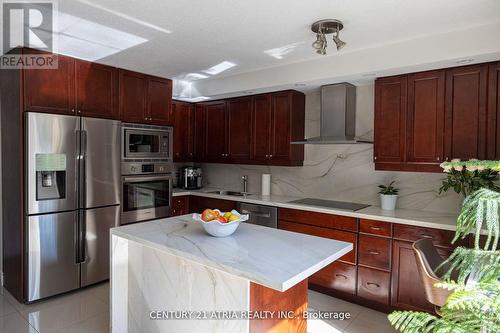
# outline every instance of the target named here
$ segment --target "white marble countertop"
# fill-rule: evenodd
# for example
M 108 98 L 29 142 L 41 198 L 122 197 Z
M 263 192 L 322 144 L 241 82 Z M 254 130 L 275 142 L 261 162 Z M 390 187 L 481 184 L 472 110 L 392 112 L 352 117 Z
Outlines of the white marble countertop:
M 213 188 L 204 188 L 200 190 L 189 191 L 178 189 L 174 189 L 173 196 L 192 195 L 222 199 L 287 208 L 318 212 L 360 218 L 417 226 L 455 231 L 456 229 L 456 221 L 458 214 L 443 213 L 437 212 L 402 209 L 397 209 L 393 211 L 382 210 L 380 207 L 372 206 L 354 212 L 330 208 L 298 204 L 289 202 L 302 198 L 297 197 L 281 196 L 273 195 L 269 196 L 265 196 L 254 194 L 243 197 L 237 196 L 232 196 L 209 193 L 205 192 L 217 190 Z
M 228 237 L 218 238 L 207 235 L 201 225 L 192 219 L 190 215 L 161 219 L 118 227 L 110 230 L 112 234 L 192 261 L 251 281 L 264 286 L 280 291 L 285 291 L 339 258 L 353 249 L 353 244 L 345 242 L 243 223 L 238 228 L 234 234 Z

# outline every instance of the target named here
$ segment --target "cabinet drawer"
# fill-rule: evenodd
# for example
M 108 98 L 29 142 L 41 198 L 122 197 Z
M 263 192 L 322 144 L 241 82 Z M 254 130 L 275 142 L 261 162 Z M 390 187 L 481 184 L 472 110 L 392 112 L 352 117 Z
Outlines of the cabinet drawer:
M 358 248 L 359 264 L 377 268 L 386 270 L 390 270 L 391 256 L 391 240 L 386 238 L 370 236 L 361 234 L 360 233 L 359 238 Z
M 355 295 L 356 287 L 356 267 L 357 266 L 340 262 L 334 262 L 316 273 L 309 278 L 309 283 L 323 287 L 332 289 L 346 293 L 350 294 Z
M 389 237 L 393 236 L 392 235 L 392 224 L 390 223 L 379 221 L 364 219 L 360 219 L 359 226 L 360 232 L 365 233 L 382 236 Z
M 280 208 L 279 212 L 280 220 L 284 220 L 301 223 L 323 227 L 332 228 L 348 231 L 358 231 L 356 218 L 320 213 L 300 210 Z
M 369 300 L 388 305 L 389 300 L 390 273 L 368 268 L 364 267 L 358 266 L 358 296 Z
M 452 245 L 451 242 L 454 236 L 454 232 L 445 230 L 434 229 L 430 228 L 425 228 L 413 226 L 394 224 L 394 238 L 396 239 L 408 241 L 413 242 L 425 238 L 432 239 L 434 245 L 444 247 L 451 247 L 459 245 L 467 245 L 467 240 L 458 241 L 457 243 Z
M 340 258 L 338 260 L 354 264 L 356 263 L 356 253 L 357 235 L 354 233 L 324 228 L 312 226 L 280 220 L 278 225 L 279 229 L 281 229 L 310 235 L 343 241 L 348 242 L 353 244 L 353 250 L 348 253 Z

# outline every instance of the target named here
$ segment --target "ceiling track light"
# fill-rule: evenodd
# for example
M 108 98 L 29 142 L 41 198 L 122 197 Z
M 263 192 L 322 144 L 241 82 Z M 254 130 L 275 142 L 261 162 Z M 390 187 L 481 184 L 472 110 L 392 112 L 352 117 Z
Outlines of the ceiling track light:
M 331 34 L 333 35 L 332 39 L 336 46 L 337 50 L 342 49 L 346 44 L 346 42 L 342 41 L 339 36 L 340 30 L 344 29 L 343 28 L 343 24 L 341 21 L 334 19 L 326 19 L 315 22 L 311 25 L 311 30 L 316 33 L 316 40 L 312 43 L 312 47 L 316 50 L 317 54 L 326 55 L 327 41 L 326 35 Z

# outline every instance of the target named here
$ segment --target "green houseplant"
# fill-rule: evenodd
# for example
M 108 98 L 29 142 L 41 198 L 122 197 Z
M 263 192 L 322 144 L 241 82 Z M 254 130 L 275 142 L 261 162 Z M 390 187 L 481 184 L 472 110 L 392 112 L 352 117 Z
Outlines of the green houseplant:
M 499 187 L 494 183 L 499 180 L 500 161 L 482 161 L 473 159 L 468 161 L 462 161 L 455 159 L 449 162 L 443 162 L 441 165 L 443 172 L 447 173 L 447 177 L 443 180 L 442 185 L 439 190 L 439 193 L 446 192 L 451 189 L 458 193 L 462 194 L 464 197 L 481 188 L 487 188 L 495 191 L 499 191 Z
M 445 262 L 451 265 L 449 269 L 442 277 L 443 282 L 436 285 L 438 286 L 452 291 L 444 306 L 440 308 L 440 317 L 428 313 L 411 311 L 395 311 L 389 315 L 389 320 L 394 327 L 404 333 L 430 332 L 437 333 L 465 333 L 474 332 L 487 333 L 500 332 L 500 251 L 497 249 L 500 235 L 499 211 L 500 199 L 500 193 L 484 187 L 468 195 L 464 201 L 461 212 L 457 220 L 456 232 L 453 242 L 472 234 L 474 239 L 474 248 L 458 247 Z M 451 281 L 451 271 L 458 271 L 457 281 Z M 491 163 L 487 161 L 482 164 L 478 160 L 477 165 L 492 167 Z M 479 236 L 484 233 L 482 241 Z
M 389 185 L 379 185 L 380 191 L 378 192 L 380 195 L 381 204 L 381 208 L 385 210 L 394 210 L 396 206 L 397 199 L 399 191 L 400 190 L 392 185 L 396 182 L 392 181 Z

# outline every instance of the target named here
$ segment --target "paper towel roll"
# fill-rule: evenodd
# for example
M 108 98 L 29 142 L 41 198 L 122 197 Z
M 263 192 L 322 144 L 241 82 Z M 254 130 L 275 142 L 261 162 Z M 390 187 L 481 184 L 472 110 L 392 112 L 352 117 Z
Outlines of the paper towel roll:
M 270 195 L 271 187 L 271 174 L 262 174 L 262 187 L 261 185 L 262 191 L 262 195 L 264 196 L 268 196 Z

